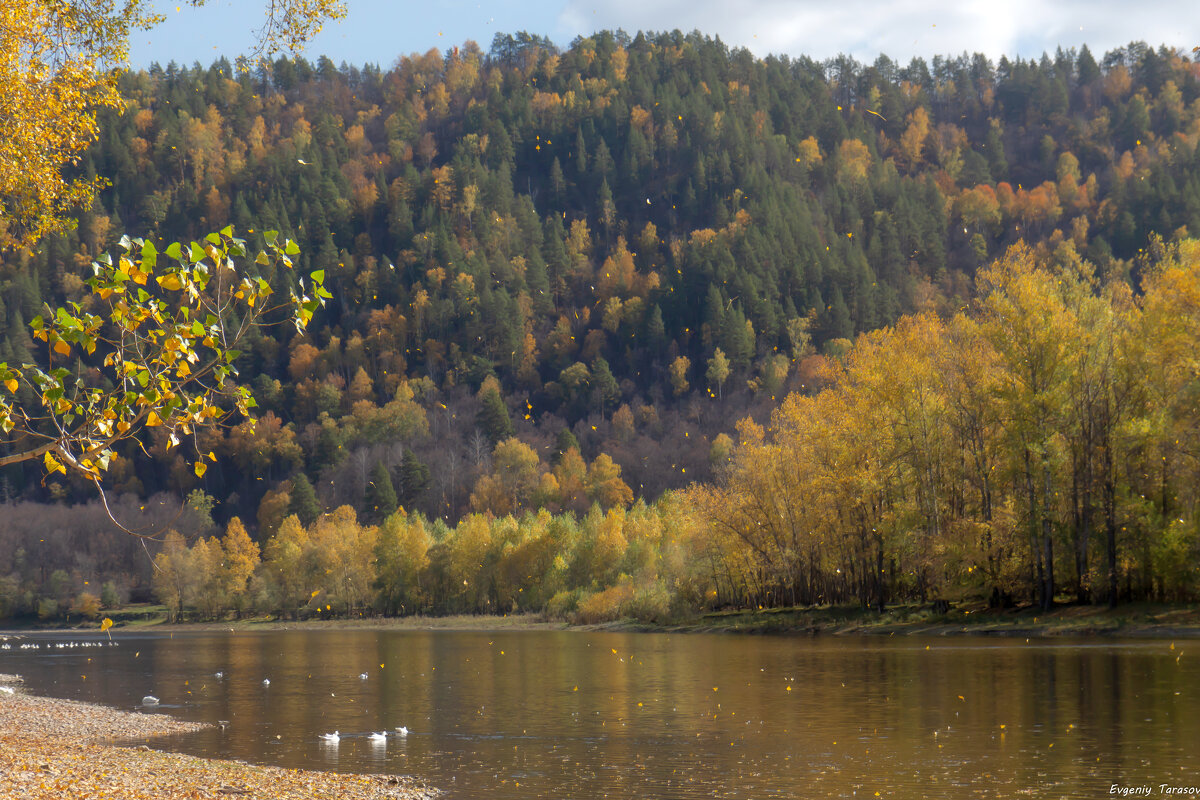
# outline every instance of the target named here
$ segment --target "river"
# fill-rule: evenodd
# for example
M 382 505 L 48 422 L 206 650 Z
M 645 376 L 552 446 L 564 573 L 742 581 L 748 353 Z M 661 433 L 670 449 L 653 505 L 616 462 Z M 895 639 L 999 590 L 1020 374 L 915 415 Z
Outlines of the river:
M 20 641 L 40 648 L 0 650 L 0 671 L 22 674 L 29 692 L 135 709 L 147 694 L 160 699 L 154 711 L 221 725 L 200 733 L 154 744 L 186 753 L 292 767 L 411 774 L 443 789 L 450 800 L 525 800 L 529 798 L 838 798 L 1101 797 L 1121 788 L 1200 785 L 1200 642 L 890 637 L 762 637 L 537 631 L 320 630 L 308 631 L 148 634 L 114 633 L 115 646 L 82 647 L 97 636 L 33 634 Z M 337 744 L 319 737 L 338 730 Z

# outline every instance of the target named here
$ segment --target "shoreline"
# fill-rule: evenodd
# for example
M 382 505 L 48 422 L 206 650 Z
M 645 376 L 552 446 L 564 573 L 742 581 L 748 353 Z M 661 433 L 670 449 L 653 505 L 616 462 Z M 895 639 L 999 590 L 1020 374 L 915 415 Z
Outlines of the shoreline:
M 118 612 L 112 632 L 181 633 L 223 631 L 233 632 L 311 630 L 385 630 L 490 632 L 511 631 L 581 631 L 667 633 L 708 633 L 798 636 L 830 635 L 907 636 L 983 636 L 1003 638 L 1046 638 L 1061 637 L 1200 638 L 1200 605 L 1131 604 L 1112 609 L 1101 606 L 1061 605 L 1046 613 L 1031 607 L 1012 609 L 989 609 L 983 603 L 964 604 L 940 614 L 926 606 L 902 605 L 890 607 L 881 614 L 856 607 L 805 607 L 774 609 L 714 611 L 685 620 L 666 622 L 643 622 L 629 619 L 584 625 L 548 619 L 540 614 L 422 616 L 292 620 L 263 617 L 238 620 L 172 623 L 146 616 L 123 620 Z M 70 627 L 26 627 L 9 629 L 14 635 L 56 632 L 96 632 L 98 625 Z
M 207 726 L 160 715 L 124 711 L 77 701 L 32 696 L 21 691 L 21 678 L 14 675 L 0 675 L 0 776 L 0 800 L 36 800 L 56 798 L 119 797 L 123 800 L 182 800 L 199 797 L 268 797 L 284 800 L 334 796 L 343 800 L 432 800 L 439 792 L 413 779 L 399 776 L 348 774 L 289 769 L 198 757 L 156 750 L 141 742 L 200 730 Z
M 879 613 L 856 608 L 834 607 L 722 612 L 706 615 L 695 622 L 671 628 L 683 632 L 719 632 L 766 635 L 903 636 L 977 636 L 999 638 L 1200 638 L 1200 605 L 1133 604 L 1111 609 L 1101 606 L 1060 605 L 1046 613 L 1032 607 L 1012 609 L 989 609 L 984 603 L 963 604 L 942 614 L 920 606 L 896 606 Z

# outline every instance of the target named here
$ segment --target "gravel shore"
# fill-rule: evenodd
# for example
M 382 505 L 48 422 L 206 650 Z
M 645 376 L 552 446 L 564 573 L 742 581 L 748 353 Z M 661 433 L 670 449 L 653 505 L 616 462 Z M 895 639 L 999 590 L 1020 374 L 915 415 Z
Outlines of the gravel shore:
M 193 731 L 203 726 L 162 716 L 121 711 L 74 701 L 34 697 L 21 693 L 19 677 L 0 674 L 0 800 L 84 799 L 117 798 L 127 800 L 195 800 L 199 798 L 259 798 L 263 800 L 314 800 L 321 797 L 342 800 L 429 800 L 439 793 L 407 777 L 339 774 L 256 766 L 234 761 L 220 761 L 152 750 L 145 747 L 120 747 L 114 743 Z

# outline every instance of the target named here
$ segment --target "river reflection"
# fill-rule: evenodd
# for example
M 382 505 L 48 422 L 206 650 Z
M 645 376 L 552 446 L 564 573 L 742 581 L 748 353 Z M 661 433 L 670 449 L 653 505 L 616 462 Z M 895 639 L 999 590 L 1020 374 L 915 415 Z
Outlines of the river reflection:
M 159 712 L 226 725 L 172 740 L 165 746 L 185 752 L 293 767 L 411 774 L 440 787 L 454 800 L 548 798 L 919 798 L 1108 796 L 1111 786 L 1200 785 L 1195 755 L 1200 738 L 1200 641 L 1089 642 L 848 637 L 798 638 L 557 632 L 282 631 L 113 636 L 119 647 L 95 649 L 48 648 L 0 653 L 0 671 L 21 673 L 31 692 L 136 708 L 146 693 L 160 698 Z M 318 737 L 336 729 L 342 737 L 335 745 Z M 368 733 L 387 730 L 384 742 L 369 740 Z M 57 642 L 64 637 L 34 636 L 26 641 Z

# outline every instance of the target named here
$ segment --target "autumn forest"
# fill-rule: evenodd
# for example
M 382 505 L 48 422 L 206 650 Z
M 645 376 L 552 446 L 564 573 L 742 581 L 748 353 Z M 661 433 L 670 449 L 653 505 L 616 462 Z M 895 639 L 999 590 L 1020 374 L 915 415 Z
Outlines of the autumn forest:
M 45 348 L 28 323 L 64 303 L 88 304 L 88 265 L 126 234 L 164 242 L 198 240 L 227 226 L 254 243 L 275 230 L 299 244 L 295 274 L 256 266 L 272 287 L 319 269 L 332 297 L 303 332 L 267 315 L 236 360 L 237 380 L 254 393 L 256 413 L 177 445 L 164 427 L 120 446 L 99 497 L 93 482 L 27 462 L 0 468 L 0 617 L 97 616 L 102 606 L 156 597 L 178 618 L 536 611 L 585 623 L 626 618 L 658 623 L 718 608 L 985 601 L 994 606 L 1194 600 L 1200 592 L 1200 239 L 1200 93 L 1200 65 L 1187 54 L 1137 43 L 1103 55 L 1065 50 L 1030 61 L 963 56 L 902 63 L 756 57 L 699 34 L 616 32 L 578 39 L 565 48 L 526 33 L 400 59 L 386 70 L 288 58 L 260 65 L 164 66 L 121 77 L 125 108 L 106 111 L 79 173 L 106 186 L 75 228 L 0 260 L 0 363 L 30 363 Z M 21 443 L 0 437 L 0 456 Z

